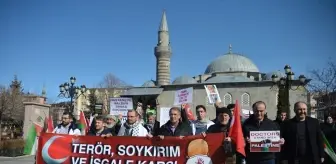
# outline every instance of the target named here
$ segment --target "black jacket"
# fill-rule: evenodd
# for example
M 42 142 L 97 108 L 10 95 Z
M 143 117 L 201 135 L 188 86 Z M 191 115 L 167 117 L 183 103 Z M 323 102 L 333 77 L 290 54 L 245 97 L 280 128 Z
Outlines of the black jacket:
M 228 136 L 228 134 L 230 126 L 228 123 L 228 125 L 224 125 L 220 123 L 215 123 L 215 124 L 210 126 L 207 130 L 207 133 L 219 133 L 224 132 L 226 137 Z
M 192 128 L 188 119 L 185 109 L 182 109 L 181 112 L 181 118 L 180 122 L 176 128 L 174 132 L 171 129 L 170 121 L 169 121 L 163 125 L 162 125 L 158 131 L 157 135 L 170 136 L 186 136 L 193 135 Z
M 333 147 L 334 151 L 336 148 L 336 124 L 334 123 L 331 124 L 327 123 L 322 123 L 321 125 L 321 129 L 328 141 L 331 147 Z
M 153 136 L 157 136 L 158 132 L 160 128 L 160 122 L 156 121 L 155 121 L 153 129 L 151 127 L 150 128 L 148 124 L 145 124 L 144 126 L 147 130 L 147 131 L 153 135 Z
M 189 123 L 184 122 L 180 122 L 176 128 L 174 132 L 171 129 L 171 125 L 169 120 L 167 123 L 161 126 L 158 132 L 158 135 L 169 136 L 186 136 L 193 135 L 192 130 L 192 129 Z
M 326 123 L 321 123 L 321 127 L 322 131 L 324 134 L 330 145 L 333 149 L 335 152 L 336 150 L 336 124 L 334 123 L 330 124 L 325 122 Z M 325 157 L 325 162 L 323 162 L 327 164 L 331 163 L 335 163 L 330 161 L 332 161 L 332 159 L 327 155 L 325 155 L 326 159 Z
M 111 129 L 109 128 L 105 128 L 104 126 L 104 129 L 100 134 L 99 136 L 103 135 L 112 134 L 114 136 L 111 132 Z M 90 130 L 88 134 L 90 136 L 98 136 L 96 134 L 96 130 L 92 131 L 94 130 Z
M 249 137 L 250 137 L 250 131 L 279 131 L 280 129 L 278 125 L 276 124 L 271 120 L 266 117 L 265 117 L 263 121 L 259 123 L 253 116 L 250 116 L 243 124 L 243 130 L 244 138 Z M 246 156 L 247 161 L 261 161 L 275 159 L 275 153 L 271 152 L 250 152 L 250 146 L 248 143 L 245 148 Z
M 116 136 L 118 133 L 121 127 L 121 124 L 120 123 L 116 123 L 112 128 L 106 128 L 110 130 L 113 136 Z
M 306 123 L 307 139 L 309 145 L 306 145 L 310 148 L 305 149 L 309 152 L 308 153 L 312 155 L 312 160 L 314 160 L 316 164 L 320 164 L 321 162 L 321 158 L 323 158 L 324 154 L 324 147 L 322 135 L 320 125 L 318 120 L 307 116 L 305 120 Z M 281 134 L 284 139 L 285 139 L 285 143 L 283 146 L 283 155 L 282 155 L 285 160 L 288 160 L 289 163 L 293 163 L 293 161 L 297 156 L 297 125 L 298 121 L 295 117 L 282 123 L 281 128 Z
M 107 128 L 106 126 L 106 128 L 113 136 L 117 136 L 118 133 L 121 127 L 121 124 L 117 124 L 119 123 L 115 124 L 112 128 Z

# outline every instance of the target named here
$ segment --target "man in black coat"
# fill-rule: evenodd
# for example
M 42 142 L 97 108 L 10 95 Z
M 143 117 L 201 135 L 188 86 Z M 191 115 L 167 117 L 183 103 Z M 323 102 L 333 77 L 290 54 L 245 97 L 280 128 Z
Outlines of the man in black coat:
M 301 164 L 321 164 L 324 160 L 323 156 L 324 154 L 324 147 L 321 130 L 319 123 L 317 119 L 306 116 L 307 114 L 307 104 L 299 101 L 299 102 L 295 103 L 294 108 L 296 115 L 295 117 L 282 123 L 281 128 L 281 136 L 285 139 L 285 143 L 283 146 L 282 156 L 288 164 L 293 164 L 298 162 Z
M 102 116 L 98 116 L 96 117 L 95 118 L 95 129 L 94 131 L 90 130 L 88 134 L 90 136 L 97 136 L 106 137 L 110 137 L 114 135 L 115 135 L 114 131 L 111 131 L 108 127 L 107 129 L 104 125 L 104 117 Z M 114 134 L 111 133 L 113 132 Z
M 166 124 L 162 125 L 158 131 L 158 135 L 162 140 L 164 137 L 165 136 L 178 136 L 182 138 L 186 136 L 193 135 L 189 120 L 186 118 L 186 114 L 184 109 L 181 110 L 180 108 L 176 107 L 172 107 L 169 112 L 170 118 L 170 119 Z
M 156 119 L 156 115 L 152 114 L 154 113 L 149 113 L 145 116 L 147 116 L 147 123 L 143 126 L 147 129 L 148 133 L 154 136 L 157 136 L 158 132 L 158 131 L 160 128 L 160 121 L 159 123 Z
M 271 152 L 251 152 L 250 149 L 250 132 L 253 131 L 279 131 L 280 129 L 273 121 L 267 118 L 266 111 L 266 106 L 265 102 L 261 101 L 258 101 L 253 104 L 252 109 L 253 107 L 253 115 L 252 115 L 244 122 L 243 127 L 243 133 L 247 143 L 245 148 L 246 156 L 246 162 L 249 164 L 274 164 L 275 162 L 275 153 Z M 280 144 L 283 144 L 284 140 L 282 137 L 280 140 Z

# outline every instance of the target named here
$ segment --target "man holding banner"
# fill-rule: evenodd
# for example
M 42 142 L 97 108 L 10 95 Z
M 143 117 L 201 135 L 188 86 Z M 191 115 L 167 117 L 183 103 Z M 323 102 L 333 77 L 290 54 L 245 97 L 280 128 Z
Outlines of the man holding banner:
M 276 138 L 276 136 L 266 136 L 264 132 L 266 131 L 270 134 L 276 134 L 280 133 L 280 128 L 271 120 L 267 118 L 266 113 L 266 104 L 262 101 L 258 101 L 252 105 L 254 114 L 245 121 L 243 125 L 243 130 L 244 136 L 246 140 L 246 162 L 249 164 L 275 164 L 275 153 L 274 149 L 277 149 L 278 152 L 280 152 L 280 145 L 284 143 L 284 139 L 282 138 L 277 141 L 277 143 L 271 143 L 273 142 L 269 139 Z M 257 139 L 262 139 L 262 141 L 258 141 L 252 140 L 252 138 Z M 255 134 L 252 137 L 251 134 Z M 277 136 L 280 137 L 280 134 Z
M 118 136 L 134 136 L 141 137 L 150 136 L 152 135 L 148 135 L 148 131 L 147 130 L 141 123 L 138 119 L 139 115 L 137 111 L 133 110 L 129 110 L 127 113 L 127 118 L 126 122 L 122 125 L 118 133 Z
M 177 107 L 172 107 L 169 112 L 169 114 L 170 120 L 165 124 L 160 127 L 158 134 L 161 139 L 165 138 L 163 137 L 166 136 L 180 136 L 182 139 L 184 136 L 188 136 L 193 135 L 191 126 L 190 125 L 188 120 L 184 121 L 181 116 L 183 111 L 184 112 L 186 111 L 182 110 L 181 112 L 181 109 Z M 186 115 L 185 113 L 184 115 Z

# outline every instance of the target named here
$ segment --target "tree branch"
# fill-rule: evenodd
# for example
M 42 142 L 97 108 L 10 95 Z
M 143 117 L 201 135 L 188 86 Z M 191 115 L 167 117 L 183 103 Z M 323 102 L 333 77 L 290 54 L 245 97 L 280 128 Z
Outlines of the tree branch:
M 321 98 L 322 98 L 326 106 L 330 105 L 335 103 L 333 99 L 331 94 L 335 92 L 336 90 L 336 63 L 330 61 L 333 61 L 331 60 L 328 61 L 325 68 L 321 69 L 312 70 L 310 73 L 311 73 L 312 80 L 313 80 L 309 85 L 310 90 L 316 94 Z
M 109 73 L 105 75 L 103 79 L 98 85 L 100 88 L 109 88 L 124 87 L 131 86 L 129 85 L 125 82 L 117 77 L 111 73 Z

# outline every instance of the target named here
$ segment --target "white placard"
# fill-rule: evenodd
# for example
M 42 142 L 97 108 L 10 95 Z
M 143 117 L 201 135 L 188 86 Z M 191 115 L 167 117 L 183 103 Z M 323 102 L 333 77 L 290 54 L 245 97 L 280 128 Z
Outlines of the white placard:
M 122 117 L 122 119 L 120 121 L 122 124 L 126 122 L 127 118 L 128 117 Z
M 280 142 L 280 131 L 250 131 L 250 152 L 280 152 L 281 147 Z
M 125 117 L 126 115 L 127 117 L 127 111 L 133 109 L 133 102 L 132 98 L 127 98 L 121 97 L 123 98 L 118 97 L 120 98 L 110 98 L 110 114 L 113 115 L 120 115 L 120 114 Z
M 217 102 L 221 102 L 221 99 L 217 88 L 216 85 L 204 85 L 208 98 L 209 102 L 209 104 L 213 104 Z
M 280 140 L 280 131 L 250 131 L 250 141 L 253 142 L 259 142 L 265 140 L 278 141 Z
M 170 118 L 169 113 L 170 108 L 168 107 L 161 107 L 160 110 L 160 127 L 163 125 L 167 123 L 167 120 L 168 122 Z
M 182 89 L 175 92 L 175 96 L 174 105 L 178 105 L 186 103 L 192 103 L 193 95 L 193 88 L 191 87 L 183 89 Z

